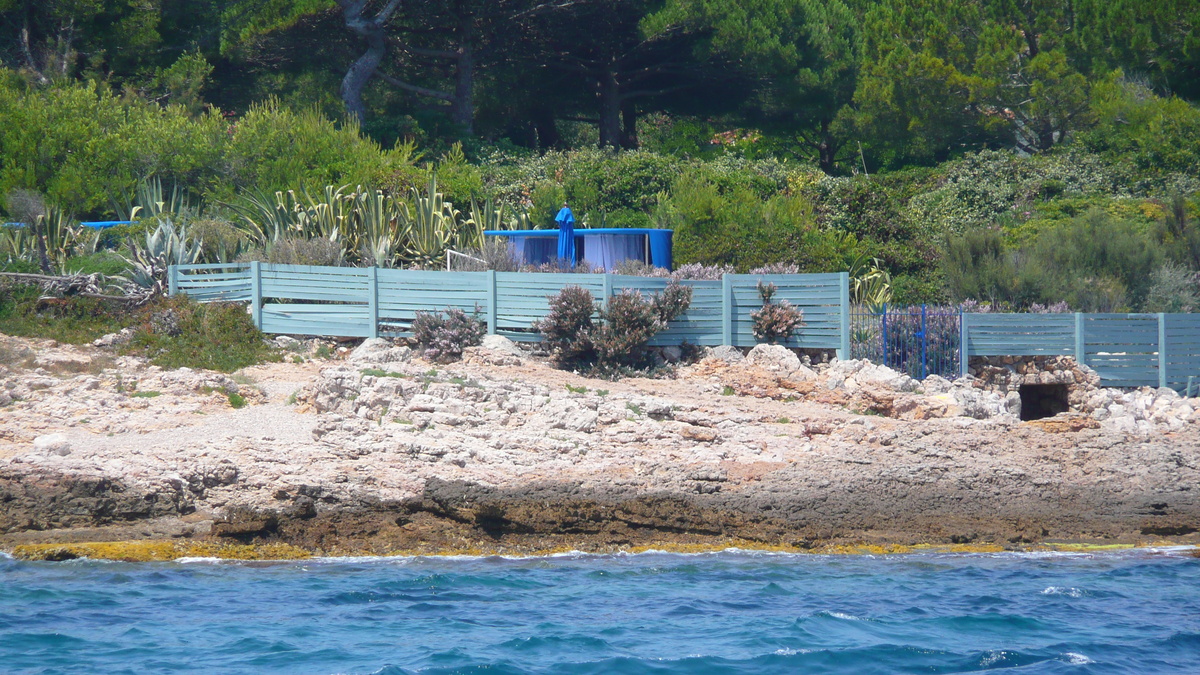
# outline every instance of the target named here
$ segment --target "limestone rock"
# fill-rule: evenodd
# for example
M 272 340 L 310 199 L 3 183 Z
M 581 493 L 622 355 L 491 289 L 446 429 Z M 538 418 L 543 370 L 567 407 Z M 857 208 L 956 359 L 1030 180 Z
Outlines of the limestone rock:
M 498 335 L 487 335 L 482 340 L 480 346 L 489 350 L 506 354 L 520 358 L 524 356 L 524 353 L 516 343 L 508 338 Z
M 101 348 L 112 347 L 123 345 L 131 341 L 135 333 L 134 329 L 128 328 L 124 328 L 116 333 L 107 334 L 93 341 L 92 346 Z
M 746 358 L 748 362 L 761 368 L 784 376 L 789 375 L 801 367 L 800 359 L 793 351 L 781 345 L 759 344 L 750 351 Z
M 348 362 L 355 364 L 382 364 L 407 362 L 412 356 L 411 350 L 406 346 L 396 346 L 386 339 L 380 338 L 369 338 L 351 352 L 347 358 Z
M 71 447 L 68 439 L 65 434 L 59 433 L 50 434 L 39 436 L 34 439 L 33 445 L 35 449 L 45 454 L 52 454 L 60 456 L 68 456 L 71 452 Z
M 745 357 L 739 349 L 735 347 L 727 345 L 722 345 L 707 349 L 706 358 L 718 359 L 730 364 L 739 363 L 745 360 Z

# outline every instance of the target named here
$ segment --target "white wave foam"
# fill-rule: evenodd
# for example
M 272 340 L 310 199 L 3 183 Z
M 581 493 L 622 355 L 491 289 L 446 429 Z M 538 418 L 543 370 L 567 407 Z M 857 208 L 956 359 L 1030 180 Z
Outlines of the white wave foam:
M 14 559 L 11 555 L 4 552 L 0 551 L 0 559 Z
M 808 654 L 813 652 L 813 650 L 801 648 L 781 648 L 774 651 L 773 654 L 777 655 L 786 656 L 801 654 Z
M 214 557 L 206 557 L 197 556 L 193 557 L 183 557 L 175 559 L 173 562 L 181 564 L 194 564 L 198 563 L 217 564 L 232 562 L 238 562 Z
M 825 613 L 830 617 L 843 620 L 854 621 L 862 621 L 863 619 L 859 617 L 849 614 L 841 612 L 834 611 L 830 611 Z
M 1046 595 L 1062 595 L 1074 598 L 1078 598 L 1083 597 L 1086 593 L 1081 589 L 1073 587 L 1065 587 L 1049 586 L 1040 593 Z
M 1074 652 L 1067 652 L 1062 655 L 1066 658 L 1067 663 L 1074 665 L 1086 665 L 1095 663 L 1095 661 L 1083 654 Z

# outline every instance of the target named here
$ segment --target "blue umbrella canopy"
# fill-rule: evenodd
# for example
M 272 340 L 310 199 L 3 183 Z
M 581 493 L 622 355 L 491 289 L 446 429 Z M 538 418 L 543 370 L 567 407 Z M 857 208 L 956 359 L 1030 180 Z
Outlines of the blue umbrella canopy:
M 555 220 L 559 228 L 558 247 L 557 256 L 561 263 L 574 266 L 576 262 L 574 227 L 575 219 L 571 210 L 568 206 L 564 205 L 556 216 Z

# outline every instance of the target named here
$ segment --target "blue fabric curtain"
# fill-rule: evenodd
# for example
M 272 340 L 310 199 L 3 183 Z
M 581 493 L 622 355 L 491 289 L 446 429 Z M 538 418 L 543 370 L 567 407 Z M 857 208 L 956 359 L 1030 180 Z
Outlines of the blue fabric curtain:
M 627 235 L 613 235 L 605 234 L 584 237 L 583 259 L 594 268 L 598 267 L 610 272 L 621 262 L 627 260 L 645 260 L 645 235 L 641 234 Z
M 549 236 L 545 237 L 513 237 L 516 259 L 535 265 L 548 262 L 556 257 L 557 253 L 558 240 L 557 236 Z

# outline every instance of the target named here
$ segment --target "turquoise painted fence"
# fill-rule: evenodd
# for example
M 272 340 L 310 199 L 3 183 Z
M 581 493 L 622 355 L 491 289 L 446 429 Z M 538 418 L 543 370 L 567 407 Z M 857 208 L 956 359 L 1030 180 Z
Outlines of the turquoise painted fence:
M 961 339 L 968 356 L 1036 355 L 1068 355 L 1096 370 L 1105 386 L 1124 387 L 1150 386 L 1169 387 L 1182 391 L 1187 387 L 1189 377 L 1200 379 L 1200 315 L 1196 314 L 963 314 Z M 962 359 L 962 374 L 966 374 L 968 359 Z
M 405 336 L 417 311 L 431 311 L 454 307 L 470 312 L 478 308 L 490 332 L 526 342 L 540 339 L 530 326 L 549 312 L 548 299 L 567 285 L 587 288 L 599 303 L 627 289 L 649 294 L 664 290 L 666 279 L 606 274 L 553 274 L 417 271 L 370 268 L 340 268 L 246 263 L 222 265 L 172 266 L 169 273 L 171 294 L 184 293 L 200 301 L 237 301 L 250 303 L 255 324 L 268 333 L 346 337 Z M 684 281 L 693 288 L 693 301 L 687 312 L 654 339 L 656 345 L 682 344 L 750 346 L 758 342 L 751 333 L 751 313 L 761 307 L 756 285 L 760 282 L 776 284 L 775 301 L 786 300 L 804 312 L 805 327 L 786 344 L 795 347 L 838 350 L 840 355 L 849 354 L 849 305 L 847 273 L 798 275 L 725 275 L 721 281 Z

